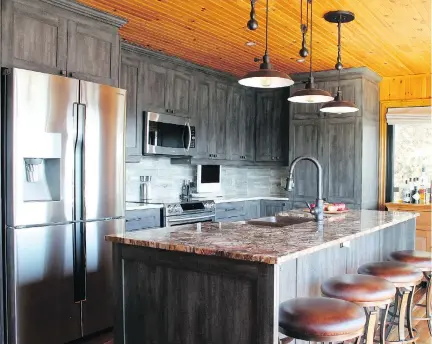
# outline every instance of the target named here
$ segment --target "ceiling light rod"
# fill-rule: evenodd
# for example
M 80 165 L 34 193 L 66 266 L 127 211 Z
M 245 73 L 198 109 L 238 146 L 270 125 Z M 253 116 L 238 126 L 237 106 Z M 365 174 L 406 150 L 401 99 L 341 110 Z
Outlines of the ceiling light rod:
M 308 16 L 310 15 L 310 42 L 309 65 L 309 77 L 304 89 L 298 90 L 291 95 L 288 99 L 289 101 L 297 103 L 321 103 L 328 102 L 334 99 L 329 92 L 319 89 L 315 88 L 314 84 L 313 69 L 313 0 L 307 0 L 310 8 L 310 13 L 308 12 Z M 302 0 L 301 5 L 302 7 Z
M 335 69 L 338 70 L 338 86 L 336 95 L 334 100 L 329 102 L 325 104 L 321 107 L 320 111 L 330 113 L 348 113 L 358 111 L 358 109 L 355 104 L 349 101 L 344 101 L 342 98 L 342 94 L 340 86 L 341 75 L 341 71 L 343 68 L 341 53 L 341 29 L 342 23 L 347 23 L 353 21 L 355 17 L 352 12 L 344 11 L 333 11 L 326 13 L 324 17 L 326 21 L 333 23 L 337 23 L 338 27 L 338 50 L 337 61 L 335 65 Z
M 278 88 L 291 86 L 294 82 L 289 76 L 285 74 L 273 69 L 270 62 L 270 58 L 268 52 L 268 38 L 269 16 L 269 0 L 266 0 L 266 19 L 265 50 L 259 70 L 250 72 L 245 76 L 241 79 L 238 82 L 242 85 L 250 87 L 263 88 Z

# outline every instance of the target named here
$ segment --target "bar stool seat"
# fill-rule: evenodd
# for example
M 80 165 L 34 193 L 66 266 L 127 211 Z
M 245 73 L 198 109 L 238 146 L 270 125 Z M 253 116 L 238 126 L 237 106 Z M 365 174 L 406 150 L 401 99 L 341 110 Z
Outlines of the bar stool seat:
M 322 294 L 328 297 L 340 299 L 352 302 L 364 307 L 371 306 L 377 306 L 389 304 L 395 298 L 396 289 L 394 285 L 385 279 L 379 277 L 364 275 L 347 274 L 329 279 L 322 284 L 321 288 Z
M 333 342 L 357 338 L 361 336 L 364 330 L 366 319 L 363 309 L 355 304 L 347 301 L 335 299 L 319 297 L 313 298 L 298 298 L 286 301 L 280 305 L 279 312 L 279 326 L 282 333 L 289 337 L 309 341 Z
M 414 250 L 406 250 L 402 251 L 395 251 L 390 254 L 390 258 L 393 260 L 410 264 L 423 271 L 429 272 L 432 271 L 432 255 L 430 252 Z
M 362 265 L 358 270 L 358 273 L 364 275 L 370 275 L 383 278 L 391 282 L 397 287 L 403 287 L 417 285 L 422 279 L 422 272 L 411 265 L 406 263 L 395 261 L 383 261 L 381 262 L 375 262 Z
M 403 251 L 395 251 L 390 254 L 390 258 L 393 260 L 410 264 L 422 271 L 426 280 L 427 284 L 426 300 L 424 304 L 418 304 L 414 307 L 426 307 L 426 316 L 421 318 L 417 318 L 413 320 L 427 321 L 428 326 L 429 330 L 429 333 L 432 337 L 432 254 L 426 251 L 412 250 L 405 250 Z

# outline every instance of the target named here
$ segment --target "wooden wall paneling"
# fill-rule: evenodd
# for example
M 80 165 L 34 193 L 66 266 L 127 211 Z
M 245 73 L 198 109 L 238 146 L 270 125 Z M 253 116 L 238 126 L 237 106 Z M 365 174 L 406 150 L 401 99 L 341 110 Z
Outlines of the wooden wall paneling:
M 424 99 L 431 98 L 431 84 L 432 74 L 421 74 L 417 75 L 408 75 L 398 76 L 384 77 L 380 84 L 380 101 L 397 100 Z
M 415 249 L 415 237 L 416 233 L 415 224 L 416 220 L 413 219 L 406 222 L 401 223 L 393 226 L 391 230 L 381 230 L 380 233 L 381 237 L 380 242 L 385 244 L 381 245 L 381 260 L 388 260 L 391 252 L 401 250 L 411 250 Z
M 350 246 L 347 250 L 347 274 L 357 274 L 358 267 L 364 264 L 372 262 L 377 262 L 382 260 L 382 247 L 384 245 L 381 241 L 381 232 L 376 232 L 369 235 L 363 236 L 350 241 Z

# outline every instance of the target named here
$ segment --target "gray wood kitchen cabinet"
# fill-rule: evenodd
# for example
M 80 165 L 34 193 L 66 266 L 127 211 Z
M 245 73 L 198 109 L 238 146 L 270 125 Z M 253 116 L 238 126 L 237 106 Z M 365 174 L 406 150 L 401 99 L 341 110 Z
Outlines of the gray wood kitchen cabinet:
M 366 68 L 355 68 L 342 71 L 341 76 L 341 88 L 344 98 L 355 102 L 360 111 L 347 114 L 325 114 L 318 111 L 321 105 L 313 104 L 290 104 L 290 138 L 289 161 L 299 156 L 309 155 L 318 158 L 323 168 L 323 197 L 329 202 L 344 202 L 351 208 L 376 209 L 378 200 L 378 184 L 379 118 L 379 93 L 378 84 L 381 78 L 373 72 Z M 316 167 L 311 163 L 306 161 L 298 164 L 294 172 L 294 189 L 290 196 L 294 203 L 294 207 L 302 207 L 305 201 L 314 202 L 317 195 Z M 337 71 L 332 71 L 314 73 L 318 85 L 334 94 L 337 89 Z M 299 74 L 292 77 L 297 81 L 303 81 L 307 79 L 307 74 Z M 297 88 L 302 86 L 294 86 L 292 93 Z
M 228 222 L 241 221 L 245 219 L 246 211 L 246 201 L 239 201 L 237 202 L 231 202 L 217 203 L 215 208 L 216 210 L 216 221 L 221 222 Z
M 228 103 L 228 109 L 226 119 L 226 131 L 227 153 L 227 159 L 238 161 L 254 161 L 254 133 L 255 125 L 254 96 L 253 92 L 248 91 L 241 87 L 233 86 L 229 92 Z
M 256 219 L 261 217 L 261 201 L 259 200 L 254 200 L 250 201 L 246 201 L 245 220 L 247 220 Z
M 284 125 L 282 114 L 284 107 L 283 103 L 286 102 L 283 91 L 266 90 L 257 92 L 256 107 L 256 161 L 263 162 L 282 162 L 285 160 L 283 154 L 283 145 L 282 138 L 287 136 L 287 126 Z
M 228 100 L 229 86 L 221 81 L 217 80 L 215 84 L 215 88 L 209 120 L 207 137 L 208 141 L 208 154 L 210 159 L 225 160 L 227 156 L 227 147 L 226 132 L 227 128 L 226 123 L 226 119 L 228 111 Z
M 180 70 L 176 70 L 175 67 L 167 63 L 149 59 L 147 65 L 144 92 L 145 95 L 144 102 L 145 111 L 149 111 L 173 114 L 179 116 L 192 117 L 194 112 L 192 101 L 192 75 L 186 71 Z
M 143 114 L 143 97 L 144 63 L 140 57 L 132 52 L 123 51 L 121 56 L 120 77 L 120 88 L 127 90 L 126 97 L 126 133 L 125 137 L 126 159 L 127 160 L 132 157 L 142 156 Z
M 162 209 L 138 209 L 136 210 L 130 210 L 126 211 L 125 219 L 126 223 L 126 231 L 131 231 L 143 229 L 158 228 L 162 226 Z
M 280 212 L 289 210 L 289 202 L 287 201 L 281 201 L 265 200 L 261 200 L 261 207 L 260 216 L 263 217 L 269 216 L 273 216 Z
M 2 60 L 3 66 L 20 68 L 54 74 L 60 74 L 100 83 L 118 86 L 119 41 L 118 28 L 126 22 L 120 18 L 103 13 L 75 2 L 58 0 L 4 0 L 2 4 Z
M 116 29 L 112 28 L 94 21 L 81 18 L 74 20 L 69 20 L 68 25 L 68 46 L 67 69 L 68 75 L 72 77 L 97 83 L 118 86 L 119 56 L 119 37 Z
M 211 116 L 215 86 L 215 84 L 212 79 L 206 76 L 198 76 L 194 84 L 194 93 L 196 101 L 195 102 L 195 117 L 197 126 L 196 131 L 196 158 L 201 159 L 205 159 L 209 158 L 209 142 L 208 138 L 209 128 L 209 120 Z

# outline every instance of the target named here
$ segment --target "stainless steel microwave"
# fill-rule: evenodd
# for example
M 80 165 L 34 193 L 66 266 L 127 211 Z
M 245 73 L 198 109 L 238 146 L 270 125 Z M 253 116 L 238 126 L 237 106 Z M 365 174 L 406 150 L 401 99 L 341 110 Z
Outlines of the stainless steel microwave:
M 195 124 L 191 119 L 162 114 L 151 112 L 144 112 L 144 145 L 143 149 L 145 154 L 171 155 L 180 156 L 193 156 L 196 152 L 196 128 Z

